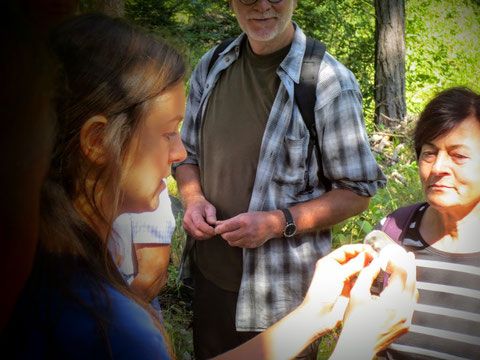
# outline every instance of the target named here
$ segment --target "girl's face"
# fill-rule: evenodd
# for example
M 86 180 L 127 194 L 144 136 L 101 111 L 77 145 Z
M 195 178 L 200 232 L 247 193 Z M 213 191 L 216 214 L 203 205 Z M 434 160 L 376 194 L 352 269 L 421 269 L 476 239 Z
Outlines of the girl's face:
M 124 174 L 121 184 L 121 189 L 124 195 L 120 208 L 120 213 L 154 211 L 158 206 L 158 198 L 161 191 L 165 190 L 165 185 L 162 180 L 170 175 L 170 170 L 172 162 L 179 162 L 185 160 L 186 152 L 180 138 L 179 125 L 184 116 L 185 106 L 185 91 L 182 81 L 180 83 L 166 90 L 152 101 L 150 108 L 142 124 L 134 135 L 126 158 Z
M 422 146 L 419 161 L 420 178 L 426 199 L 432 206 L 440 210 L 468 212 L 480 202 L 480 122 L 472 116 L 467 118 L 449 132 Z

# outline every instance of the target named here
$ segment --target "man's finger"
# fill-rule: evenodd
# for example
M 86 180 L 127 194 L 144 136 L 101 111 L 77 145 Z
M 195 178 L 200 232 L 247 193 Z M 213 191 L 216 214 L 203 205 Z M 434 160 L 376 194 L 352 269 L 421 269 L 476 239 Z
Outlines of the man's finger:
M 240 241 L 245 238 L 245 235 L 241 229 L 237 229 L 232 231 L 222 233 L 221 235 L 223 239 L 229 242 L 236 242 Z
M 237 234 L 237 236 L 236 236 L 229 237 L 228 241 L 224 236 L 226 235 L 221 236 L 227 241 L 230 246 L 235 247 L 242 247 L 240 248 L 249 247 L 248 240 L 248 239 Z
M 217 220 L 215 207 L 211 206 L 210 206 L 205 209 L 206 217 L 206 222 L 210 224 L 211 225 L 215 225 Z
M 206 223 L 204 219 L 200 214 L 196 213 L 191 216 L 193 228 L 192 230 L 197 231 L 199 231 L 207 235 L 213 236 L 214 234 L 214 228 L 207 223 Z
M 226 233 L 238 230 L 241 228 L 240 223 L 236 221 L 233 217 L 232 219 L 226 220 L 219 224 L 215 227 L 215 233 L 221 235 L 225 233 Z

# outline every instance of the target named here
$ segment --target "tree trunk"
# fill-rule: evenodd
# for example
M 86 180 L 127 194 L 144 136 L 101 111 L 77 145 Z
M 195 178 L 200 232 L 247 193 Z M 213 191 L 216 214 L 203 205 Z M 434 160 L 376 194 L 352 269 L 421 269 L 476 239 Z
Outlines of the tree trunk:
M 123 17 L 124 15 L 125 5 L 125 1 L 123 0 L 97 0 L 96 3 L 96 7 L 97 11 L 101 12 L 107 15 L 114 17 Z
M 406 114 L 405 89 L 405 0 L 375 0 L 376 20 L 376 27 L 375 36 L 376 40 L 375 57 L 375 100 L 376 104 L 375 117 L 375 123 L 384 125 L 388 128 L 392 128 L 405 118 Z

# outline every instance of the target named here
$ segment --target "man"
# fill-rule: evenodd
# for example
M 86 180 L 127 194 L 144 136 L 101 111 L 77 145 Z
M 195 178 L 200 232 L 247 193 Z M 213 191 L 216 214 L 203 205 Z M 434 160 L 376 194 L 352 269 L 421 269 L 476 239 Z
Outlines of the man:
M 291 19 L 297 0 L 229 0 L 229 4 L 244 32 L 221 53 L 209 71 L 213 49 L 204 56 L 193 73 L 182 135 L 188 154 L 184 162 L 173 166 L 185 209 L 184 226 L 188 234 L 196 240 L 193 252 L 195 263 L 194 339 L 196 359 L 209 358 L 236 346 L 269 326 L 296 307 L 303 299 L 312 276 L 316 260 L 329 252 L 331 247 L 331 226 L 363 211 L 369 205 L 369 198 L 386 182 L 370 151 L 362 114 L 362 98 L 357 82 L 349 70 L 326 52 L 319 72 L 315 116 L 323 173 L 331 185 L 321 182 L 317 176 L 319 164 L 316 152 L 308 165 L 306 160 L 309 137 L 307 128 L 294 101 L 294 83 L 298 83 L 305 49 L 305 35 Z M 316 358 L 316 348 L 304 353 L 305 357 Z M 306 187 L 305 173 L 313 188 L 310 192 Z

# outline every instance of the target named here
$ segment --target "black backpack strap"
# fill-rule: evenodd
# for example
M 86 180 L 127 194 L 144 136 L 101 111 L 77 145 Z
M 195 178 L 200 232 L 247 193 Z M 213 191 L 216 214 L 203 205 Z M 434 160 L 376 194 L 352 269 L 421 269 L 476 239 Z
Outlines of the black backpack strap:
M 311 193 L 313 190 L 309 183 L 309 175 L 308 171 L 312 155 L 313 148 L 316 148 L 317 154 L 320 181 L 323 183 L 327 191 L 331 188 L 330 182 L 323 174 L 322 160 L 320 154 L 317 131 L 315 125 L 315 116 L 314 111 L 316 100 L 316 89 L 318 78 L 318 72 L 326 50 L 326 45 L 307 36 L 306 47 L 302 65 L 300 80 L 299 84 L 294 84 L 294 93 L 295 101 L 310 134 L 307 157 L 305 174 L 304 175 L 305 185 L 304 193 Z
M 385 222 L 382 226 L 380 230 L 384 232 L 391 237 L 394 241 L 400 245 L 403 245 L 403 240 L 411 222 L 415 214 L 419 208 L 426 205 L 426 202 L 422 202 L 399 208 L 389 215 L 388 215 Z M 382 287 L 383 289 L 388 285 L 389 274 L 385 272 Z
M 426 202 L 422 202 L 399 208 L 393 212 L 387 217 L 385 222 L 381 228 L 381 230 L 391 237 L 396 243 L 402 244 L 402 241 L 416 211 L 422 206 L 426 205 Z
M 326 50 L 326 44 L 308 37 L 306 38 L 306 47 L 303 60 L 299 84 L 294 84 L 294 93 L 295 101 L 304 120 L 310 135 L 305 172 L 304 177 L 306 186 L 303 193 L 311 193 L 313 190 L 309 183 L 309 174 L 308 170 L 310 165 L 313 149 L 316 148 L 317 154 L 320 181 L 323 183 L 327 191 L 331 189 L 330 181 L 323 175 L 323 169 L 318 142 L 318 137 L 315 125 L 315 119 L 314 110 L 316 99 L 316 87 L 318 79 L 319 68 Z M 208 67 L 208 74 L 220 55 L 236 38 L 229 38 L 218 45 L 213 54 Z
M 221 52 L 223 52 L 228 46 L 230 44 L 236 39 L 234 38 L 230 38 L 226 40 L 225 40 L 216 47 L 213 54 L 208 67 L 207 74 L 208 74 L 213 66 L 217 60 Z

